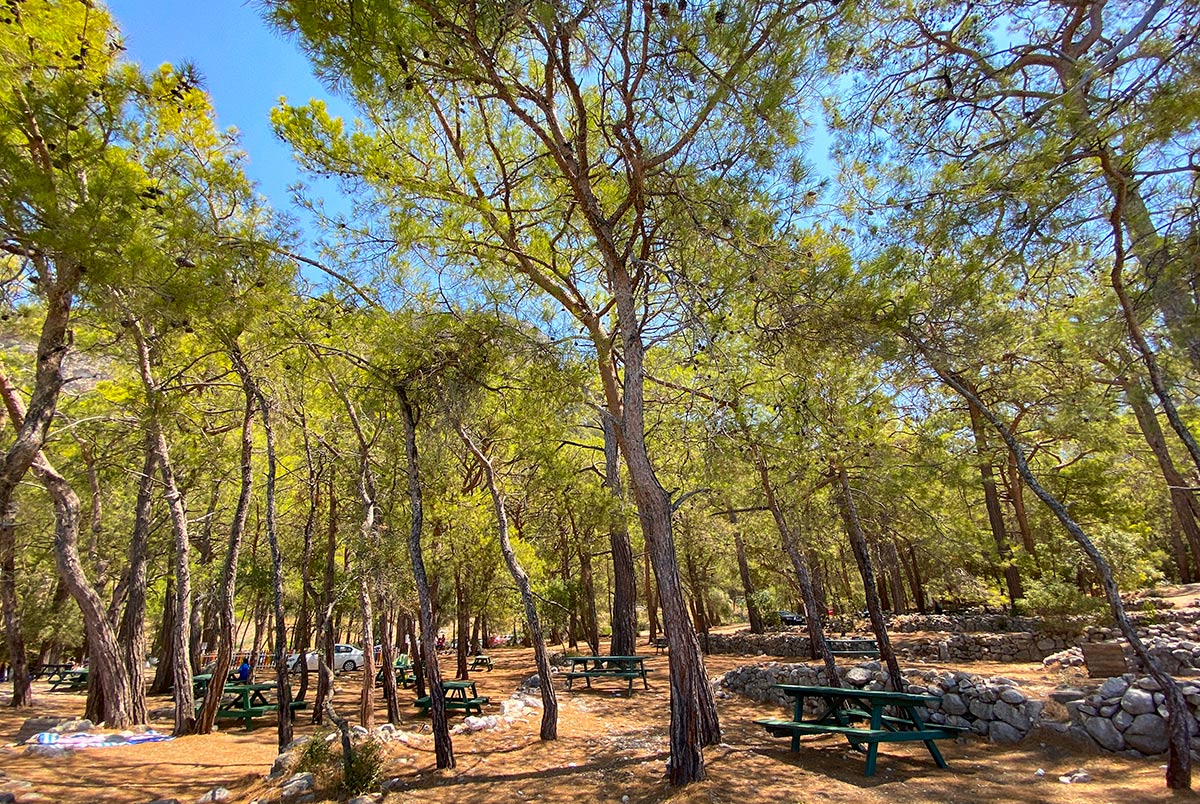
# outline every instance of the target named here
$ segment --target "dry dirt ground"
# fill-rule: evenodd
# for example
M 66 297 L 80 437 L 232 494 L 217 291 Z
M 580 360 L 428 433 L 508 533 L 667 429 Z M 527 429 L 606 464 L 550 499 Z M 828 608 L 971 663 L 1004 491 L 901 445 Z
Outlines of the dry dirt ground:
M 578 802 L 685 803 L 826 802 L 833 804 L 902 804 L 932 802 L 974 804 L 1192 801 L 1195 795 L 1168 793 L 1158 761 L 1137 761 L 1088 751 L 1035 734 L 1019 746 L 1001 746 L 978 740 L 941 744 L 950 769 L 939 771 L 921 744 L 882 746 L 877 777 L 863 777 L 864 758 L 840 738 L 807 738 L 796 755 L 751 722 L 757 717 L 778 716 L 779 709 L 737 697 L 718 701 L 725 743 L 706 750 L 708 780 L 677 790 L 664 783 L 668 713 L 667 656 L 653 656 L 646 665 L 653 670 L 650 690 L 636 689 L 628 699 L 618 684 L 560 692 L 559 740 L 545 744 L 538 739 L 539 709 L 504 727 L 455 737 L 456 769 L 436 771 L 428 733 L 390 745 L 386 775 L 402 777 L 404 788 L 387 796 L 386 802 Z M 33 784 L 19 800 L 34 792 L 45 802 L 94 802 L 139 804 L 164 796 L 190 802 L 218 784 L 233 790 L 235 802 L 278 801 L 278 791 L 261 780 L 275 756 L 275 731 L 266 719 L 250 732 L 234 724 L 215 734 L 140 745 L 84 750 L 56 758 L 27 756 L 22 748 L 0 748 L 0 773 Z M 532 651 L 520 649 L 494 650 L 495 671 L 474 673 L 481 694 L 492 698 L 491 714 L 532 670 Z M 12 742 L 25 716 L 81 713 L 82 693 L 51 693 L 39 683 L 32 711 L 0 710 L 0 744 Z M 991 664 L 959 668 L 988 675 L 1006 675 L 1040 691 L 1083 679 L 1033 665 Z M 343 712 L 353 712 L 361 672 L 339 676 L 337 699 Z M 710 676 L 765 657 L 710 656 L 706 661 Z M 1057 778 L 1077 768 L 1085 768 L 1095 781 L 1065 785 Z M 407 706 L 402 729 L 428 729 Z M 296 733 L 310 733 L 314 727 L 302 715 Z M 170 703 L 155 699 L 151 708 Z

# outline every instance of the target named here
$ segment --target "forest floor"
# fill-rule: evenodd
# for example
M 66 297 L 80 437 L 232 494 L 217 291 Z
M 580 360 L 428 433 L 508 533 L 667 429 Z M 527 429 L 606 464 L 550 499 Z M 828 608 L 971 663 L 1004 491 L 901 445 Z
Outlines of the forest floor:
M 436 771 L 427 723 L 406 706 L 401 728 L 420 732 L 389 744 L 385 777 L 402 777 L 403 790 L 388 795 L 385 802 L 609 802 L 695 804 L 706 802 L 746 804 L 783 801 L 852 804 L 912 804 L 931 801 L 968 804 L 1193 801 L 1194 794 L 1171 794 L 1165 789 L 1160 761 L 1131 759 L 1087 751 L 1041 730 L 1015 747 L 978 740 L 941 744 L 950 769 L 940 771 L 920 744 L 884 745 L 876 778 L 863 777 L 864 759 L 839 738 L 806 739 L 798 755 L 787 751 L 787 741 L 768 737 L 752 720 L 779 715 L 780 709 L 736 696 L 718 701 L 724 742 L 705 751 L 708 780 L 677 790 L 666 784 L 668 705 L 667 656 L 652 656 L 650 690 L 637 689 L 630 698 L 615 684 L 560 692 L 559 740 L 545 744 L 538 739 L 540 709 L 530 709 L 505 726 L 453 737 L 457 769 Z M 24 719 L 33 715 L 80 715 L 83 693 L 52 693 L 38 682 L 33 710 L 0 709 L 0 754 L 0 781 L 27 781 L 33 786 L 18 794 L 18 801 L 141 804 L 163 796 L 189 803 L 218 785 L 231 789 L 233 802 L 278 801 L 279 790 L 263 780 L 276 754 L 275 731 L 269 718 L 250 731 L 227 725 L 219 733 L 137 745 L 75 751 L 56 758 L 32 756 L 12 744 Z M 491 697 L 490 715 L 534 669 L 531 649 L 500 649 L 492 651 L 496 670 L 473 673 L 481 694 Z M 1021 682 L 1037 697 L 1062 684 L 1089 685 L 1082 673 L 1034 665 L 977 663 L 953 668 L 989 676 L 1003 675 Z M 355 713 L 361 672 L 339 675 L 336 700 L 342 713 Z M 706 656 L 710 676 L 743 664 L 767 661 L 768 657 Z M 1064 784 L 1058 778 L 1081 767 L 1094 779 L 1090 783 Z M 308 712 L 297 719 L 297 735 L 313 732 Z M 150 707 L 170 706 L 169 698 L 153 698 Z M 172 724 L 162 721 L 156 728 L 167 732 Z

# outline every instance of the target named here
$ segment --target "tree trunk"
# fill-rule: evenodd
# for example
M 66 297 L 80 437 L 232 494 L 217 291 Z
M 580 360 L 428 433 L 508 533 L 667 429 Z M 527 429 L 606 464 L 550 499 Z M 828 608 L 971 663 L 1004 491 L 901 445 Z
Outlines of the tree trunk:
M 217 605 L 217 629 L 216 654 L 210 682 L 197 717 L 196 732 L 202 734 L 211 733 L 223 694 L 223 683 L 232 666 L 235 631 L 235 596 L 239 555 L 248 517 L 253 484 L 252 463 L 254 398 L 252 390 L 243 382 L 244 404 L 242 420 L 240 450 L 240 490 L 228 536 L 228 543 L 222 568 Z
M 126 601 L 119 629 L 119 643 L 124 647 L 126 671 L 128 675 L 131 700 L 131 717 L 134 723 L 145 723 L 147 719 L 147 707 L 144 677 L 144 667 L 146 650 L 144 627 L 146 608 L 148 545 L 157 459 L 153 434 L 147 431 L 143 448 L 144 458 L 139 480 L 134 523 L 129 550 L 129 567 L 126 584 Z
M 841 491 L 841 504 L 842 514 L 863 582 L 869 616 L 881 657 L 887 666 L 893 691 L 904 691 L 904 684 L 897 660 L 888 636 L 880 602 L 875 590 L 875 580 L 865 537 L 863 533 L 846 472 L 842 466 L 836 466 L 836 471 Z
M 595 589 L 590 550 L 588 544 L 582 543 L 579 550 L 581 591 L 583 599 L 583 631 L 592 655 L 598 655 L 600 651 L 600 641 Z M 628 654 L 612 654 L 616 655 L 630 655 Z
M 655 640 L 660 630 L 659 626 L 657 598 L 651 573 L 651 562 L 649 549 L 645 548 L 643 553 L 644 559 L 644 582 L 648 623 L 648 634 L 650 642 Z
M 131 699 L 124 662 L 124 655 L 102 601 L 88 581 L 78 554 L 79 499 L 68 483 L 43 456 L 39 455 L 32 467 L 54 501 L 56 518 L 55 539 L 55 556 L 58 570 L 82 613 L 90 663 L 89 685 L 97 685 L 102 701 L 101 717 L 108 728 L 121 729 L 131 725 Z
M 409 400 L 406 386 L 402 384 L 396 387 L 404 424 L 411 520 L 408 548 L 419 602 L 420 637 L 425 659 L 425 677 L 428 683 L 433 734 L 437 769 L 452 768 L 456 765 L 446 714 L 445 697 L 436 651 L 436 624 L 434 620 L 432 598 L 421 549 L 421 539 L 423 523 L 422 495 L 416 438 L 416 414 Z
M 277 527 L 277 493 L 276 489 L 277 463 L 274 428 L 271 416 L 271 403 L 243 361 L 240 351 L 235 344 L 233 351 L 234 363 L 246 386 L 257 402 L 265 436 L 267 471 L 265 488 L 266 500 L 266 526 L 272 564 L 272 598 L 274 621 L 273 661 L 276 673 L 277 715 L 277 743 L 281 750 L 292 742 L 291 691 L 289 676 L 286 665 L 287 651 L 287 626 L 284 607 L 283 562 Z M 366 664 L 370 668 L 373 655 L 373 639 L 368 646 Z M 373 672 L 371 682 L 373 690 Z
M 470 624 L 466 593 L 463 583 L 461 566 L 456 566 L 454 574 L 455 592 L 455 620 L 456 642 L 455 652 L 456 656 L 456 679 L 466 681 L 469 677 L 469 669 L 467 659 L 467 640 Z
M 151 652 L 160 658 L 148 693 L 155 695 L 165 694 L 170 690 L 174 674 L 173 665 L 174 650 L 171 645 L 171 640 L 175 630 L 175 600 L 173 575 L 167 574 L 166 588 L 163 600 L 163 615 Z
M 1185 536 L 1193 557 L 1198 562 L 1196 566 L 1200 571 L 1200 526 L 1194 513 L 1194 495 L 1182 474 L 1176 467 L 1154 410 L 1140 384 L 1135 379 L 1123 383 L 1126 397 L 1134 413 L 1144 438 L 1155 457 L 1166 485 L 1174 517 Z
M 939 377 L 971 404 L 975 406 L 1001 436 L 1015 457 L 1021 477 L 1029 487 L 1056 516 L 1089 559 L 1098 574 L 1115 623 L 1147 671 L 1161 687 L 1166 699 L 1168 743 L 1167 785 L 1174 789 L 1187 789 L 1191 783 L 1191 763 L 1189 735 L 1191 716 L 1179 686 L 1145 647 L 1128 617 L 1110 566 L 1085 531 L 1070 515 L 1065 506 L 1039 483 L 1029 467 L 1022 447 L 994 414 L 983 406 L 969 384 L 954 373 L 942 367 L 926 345 L 910 333 L 906 333 L 909 340 L 920 350 Z
M 1011 608 L 1015 612 L 1017 608 L 1017 601 L 1023 594 L 1019 572 L 1013 561 L 1012 551 L 1010 547 L 1000 501 L 993 473 L 993 468 L 987 447 L 987 437 L 984 422 L 978 409 L 972 405 L 968 405 L 969 414 L 985 501 L 990 530 L 997 549 L 999 562 L 1002 569 Z
M 329 505 L 326 549 L 320 614 L 317 623 L 317 647 L 323 655 L 325 665 L 330 666 L 333 660 L 334 641 L 333 626 L 334 590 L 336 563 L 337 529 L 337 497 L 335 479 L 335 464 L 331 462 L 329 474 Z M 321 724 L 325 715 L 326 704 L 332 697 L 332 673 L 320 672 L 317 681 L 317 691 L 314 705 L 313 720 L 314 724 Z M 307 662 L 307 656 L 301 660 Z
M 636 607 L 637 601 L 636 576 L 637 572 L 629 536 L 628 526 L 624 508 L 624 499 L 619 467 L 619 447 L 614 419 L 605 411 L 601 411 L 601 421 L 604 438 L 605 470 L 604 484 L 612 493 L 615 505 L 609 524 L 609 540 L 613 564 L 613 590 L 610 651 L 612 655 L 635 655 L 638 632 Z
M 391 620 L 391 605 L 382 594 L 378 600 L 380 645 L 380 660 L 383 682 L 383 692 L 388 714 L 388 722 L 396 726 L 400 721 L 400 706 L 396 684 L 395 661 L 396 661 Z
M 643 531 L 655 573 L 669 648 L 669 670 L 671 723 L 669 728 L 670 754 L 668 777 L 674 786 L 705 779 L 703 747 L 720 743 L 720 727 L 716 706 L 697 639 L 688 622 L 672 529 L 672 509 L 668 493 L 659 482 L 647 452 L 644 413 L 644 370 L 645 346 L 640 333 L 640 317 L 630 276 L 625 265 L 610 258 L 608 266 L 623 351 L 624 372 L 619 409 L 611 399 L 609 412 L 620 415 L 618 435 Z M 614 367 L 601 361 L 601 371 L 612 371 Z
M 741 530 L 738 526 L 736 514 L 730 505 L 727 516 L 733 529 L 734 542 L 740 578 L 747 610 L 751 634 L 764 634 L 764 624 L 755 597 L 755 590 L 752 582 L 743 538 Z
M 62 364 L 68 349 L 70 315 L 74 292 L 82 272 L 78 266 L 64 260 L 58 271 L 57 281 L 50 281 L 48 272 L 44 284 L 46 291 L 45 316 L 37 345 L 34 384 L 28 407 L 24 406 L 6 374 L 0 370 L 0 389 L 16 438 L 5 454 L 0 469 L 0 604 L 3 608 L 6 640 L 12 670 L 13 690 L 11 707 L 24 707 L 33 703 L 25 645 L 21 632 L 20 610 L 16 592 L 16 533 L 15 528 L 16 510 L 13 498 L 16 488 L 40 454 L 56 411 L 58 398 L 63 384 Z
M 456 428 L 460 437 L 484 470 L 486 484 L 492 497 L 497 526 L 498 538 L 506 565 L 518 588 L 523 604 L 527 626 L 531 635 L 539 681 L 539 689 L 543 705 L 540 738 L 547 741 L 557 739 L 557 703 L 552 672 L 528 575 L 520 564 L 511 545 L 503 496 L 490 461 L 472 440 L 461 423 L 457 423 Z
M 751 448 L 753 457 L 767 504 L 779 532 L 782 544 L 794 570 L 801 590 L 812 654 L 814 658 L 819 658 L 825 666 L 829 686 L 841 686 L 834 659 L 826 641 L 822 621 L 824 613 L 817 600 L 808 563 L 802 553 L 798 538 L 789 525 L 779 504 L 761 447 L 754 443 Z

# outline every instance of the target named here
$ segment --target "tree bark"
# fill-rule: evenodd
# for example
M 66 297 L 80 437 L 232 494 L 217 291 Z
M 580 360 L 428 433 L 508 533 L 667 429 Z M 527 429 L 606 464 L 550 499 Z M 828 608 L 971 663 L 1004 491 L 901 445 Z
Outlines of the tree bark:
M 968 405 L 971 426 L 990 530 L 997 549 L 999 562 L 1002 569 L 1011 608 L 1015 613 L 1017 606 L 1017 600 L 1023 597 L 1023 592 L 1019 572 L 1013 561 L 1000 501 L 994 477 L 992 464 L 987 447 L 986 429 L 981 415 L 975 406 Z
M 1174 515 L 1191 549 L 1191 553 L 1196 563 L 1196 569 L 1200 572 L 1200 527 L 1195 514 L 1194 495 L 1181 472 L 1176 468 L 1155 412 L 1141 385 L 1135 379 L 1123 382 L 1126 398 L 1134 413 L 1144 438 L 1154 455 L 1165 483 Z
M 939 377 L 969 403 L 974 405 L 1000 435 L 1016 459 L 1021 477 L 1033 492 L 1052 512 L 1087 556 L 1098 575 L 1115 622 L 1146 670 L 1162 688 L 1168 712 L 1168 760 L 1166 778 L 1168 786 L 1174 789 L 1188 789 L 1191 784 L 1191 763 L 1189 735 L 1191 716 L 1179 686 L 1145 647 L 1128 617 L 1110 566 L 1102 554 L 1079 524 L 1070 515 L 1065 506 L 1039 483 L 1027 463 L 1022 446 L 995 415 L 981 403 L 969 384 L 955 373 L 943 367 L 930 348 L 912 333 L 906 333 L 906 337 L 922 354 Z
M 841 686 L 834 659 L 826 641 L 822 620 L 825 611 L 818 604 L 808 563 L 801 551 L 799 539 L 789 525 L 778 501 L 765 459 L 760 446 L 756 443 L 751 446 L 751 452 L 768 507 L 776 524 L 785 552 L 788 556 L 800 586 L 806 618 L 806 622 L 813 657 L 821 660 L 824 665 L 830 686 Z
M 614 508 L 609 524 L 609 540 L 613 565 L 613 590 L 610 651 L 612 655 L 633 655 L 636 651 L 636 641 L 638 636 L 636 605 L 637 601 L 636 576 L 637 572 L 624 509 L 624 499 L 619 466 L 619 447 L 614 419 L 607 411 L 601 411 L 601 422 L 604 439 L 605 470 L 604 483 L 614 497 Z
M 232 666 L 235 631 L 235 597 L 239 554 L 248 519 L 253 483 L 252 465 L 254 398 L 253 392 L 243 380 L 244 406 L 242 420 L 240 448 L 240 490 L 228 536 L 228 542 L 221 574 L 217 607 L 217 633 L 216 655 L 212 672 L 212 679 L 205 694 L 196 724 L 196 733 L 211 734 L 223 693 L 224 681 Z
M 869 616 L 881 657 L 887 666 L 893 691 L 904 691 L 904 684 L 896 656 L 890 643 L 879 599 L 876 593 L 874 571 L 869 557 L 867 543 L 861 527 L 849 482 L 844 468 L 837 465 L 834 469 L 837 475 L 841 493 L 840 498 L 842 514 L 863 582 Z
M 420 479 L 416 433 L 417 420 L 415 410 L 409 399 L 407 386 L 400 384 L 396 388 L 402 414 L 406 446 L 408 488 L 410 501 L 411 527 L 408 539 L 408 547 L 419 602 L 420 638 L 425 660 L 425 676 L 428 688 L 437 769 L 451 768 L 456 766 L 445 708 L 445 695 L 438 663 L 436 645 L 436 625 L 433 615 L 433 604 L 421 549 L 421 539 L 423 524 L 422 492 Z
M 461 423 L 456 423 L 457 432 L 464 443 L 484 471 L 486 483 L 492 498 L 500 546 L 506 565 L 518 588 L 524 609 L 526 622 L 531 638 L 539 680 L 539 690 L 543 704 L 540 737 L 544 741 L 557 740 L 557 721 L 558 709 L 553 677 L 534 597 L 528 575 L 520 564 L 511 543 L 504 497 L 497 481 L 492 463 L 471 438 Z
M 764 625 L 762 617 L 755 599 L 755 589 L 752 583 L 742 531 L 738 526 L 736 513 L 730 505 L 727 515 L 733 530 L 734 541 L 737 563 L 749 620 L 750 632 L 756 634 L 764 634 Z
M 125 665 L 129 680 L 131 703 L 131 719 L 136 723 L 145 723 L 148 717 L 144 675 L 144 668 L 146 649 L 144 627 L 146 608 L 148 545 L 157 459 L 153 433 L 147 430 L 143 449 L 144 459 L 139 479 L 133 531 L 129 549 L 129 567 L 126 584 L 126 601 L 119 629 L 119 642 L 125 650 Z
M 584 541 L 579 548 L 580 570 L 580 578 L 583 607 L 582 615 L 584 635 L 592 655 L 598 655 L 600 651 L 600 640 L 595 588 L 590 550 L 589 545 Z M 612 655 L 629 655 L 629 654 L 614 654 Z
M 317 624 L 317 646 L 323 655 L 325 666 L 330 666 L 333 660 L 334 641 L 333 626 L 334 590 L 336 563 L 337 530 L 337 497 L 335 479 L 335 464 L 331 462 L 328 481 L 329 505 L 321 610 Z M 314 705 L 313 722 L 320 725 L 323 721 L 326 704 L 332 697 L 332 673 L 321 672 L 318 676 L 316 697 Z M 307 656 L 301 659 L 307 663 Z

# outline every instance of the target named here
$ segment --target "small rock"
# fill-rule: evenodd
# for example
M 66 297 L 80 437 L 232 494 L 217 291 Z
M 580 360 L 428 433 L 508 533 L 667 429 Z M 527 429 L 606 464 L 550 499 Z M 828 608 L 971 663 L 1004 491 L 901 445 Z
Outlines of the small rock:
M 1076 769 L 1069 774 L 1059 777 L 1059 781 L 1065 784 L 1085 783 L 1093 781 L 1089 773 L 1082 769 Z
M 229 799 L 232 795 L 230 791 L 223 787 L 216 787 L 205 794 L 196 800 L 196 804 L 206 804 L 210 802 L 224 801 Z
M 1041 778 L 1045 776 L 1045 770 L 1039 767 L 1034 773 L 1035 777 Z

